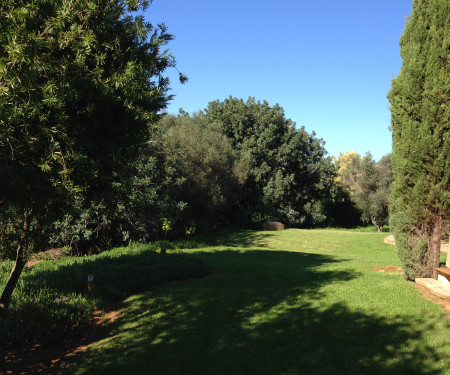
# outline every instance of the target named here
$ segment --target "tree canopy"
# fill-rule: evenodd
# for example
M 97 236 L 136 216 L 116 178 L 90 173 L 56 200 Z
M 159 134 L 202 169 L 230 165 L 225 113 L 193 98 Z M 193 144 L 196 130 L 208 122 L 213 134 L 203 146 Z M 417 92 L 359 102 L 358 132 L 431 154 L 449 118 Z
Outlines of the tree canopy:
M 349 151 L 339 155 L 335 161 L 337 173 L 336 183 L 343 187 L 349 195 L 350 199 L 354 202 L 356 207 L 360 212 L 360 218 L 362 222 L 366 223 L 370 222 L 376 226 L 378 231 L 382 231 L 383 226 L 388 224 L 389 215 L 388 210 L 388 201 L 392 179 L 392 173 L 390 160 L 391 154 L 386 155 L 377 162 L 373 160 L 372 155 L 368 152 L 364 157 L 353 151 Z
M 271 106 L 265 101 L 261 103 L 253 98 L 246 100 L 230 97 L 222 101 L 211 102 L 205 111 L 207 118 L 212 122 L 217 122 L 226 136 L 231 140 L 232 147 L 250 159 L 249 177 L 244 185 L 245 190 L 243 203 L 248 214 L 257 221 L 263 217 L 282 220 L 291 225 L 311 225 L 323 222 L 325 218 L 322 201 L 328 192 L 334 174 L 331 158 L 327 157 L 323 141 L 315 137 L 314 133 L 308 134 L 303 127 L 297 129 L 293 121 L 285 118 L 284 111 L 278 104 Z
M 202 231 L 225 227 L 240 221 L 239 215 L 240 211 L 239 203 L 242 187 L 247 178 L 249 166 L 248 159 L 232 148 L 230 139 L 224 135 L 219 125 L 215 122 L 209 122 L 204 113 L 196 113 L 191 116 L 185 113 L 178 116 L 167 116 L 161 120 L 159 124 L 164 135 L 163 140 L 167 164 L 174 168 L 177 181 L 173 188 L 171 199 L 184 209 L 175 212 L 171 210 L 164 216 L 171 217 L 175 230 L 181 233 L 194 230 Z
M 0 206 L 18 213 L 22 219 L 9 222 L 16 230 L 17 253 L 16 264 L 0 301 L 0 316 L 2 320 L 12 292 L 25 263 L 26 255 L 33 241 L 36 250 L 38 238 L 47 223 L 54 221 L 62 209 L 72 205 L 77 200 L 114 206 L 118 204 L 116 192 L 127 180 L 130 165 L 149 136 L 149 126 L 158 119 L 158 111 L 164 108 L 169 99 L 168 90 L 169 80 L 162 75 L 165 69 L 176 64 L 171 54 L 159 53 L 159 48 L 172 39 L 164 25 L 154 26 L 135 13 L 149 6 L 149 1 L 94 0 L 37 0 L 32 2 L 21 0 L 5 0 L 0 3 L 0 152 Z

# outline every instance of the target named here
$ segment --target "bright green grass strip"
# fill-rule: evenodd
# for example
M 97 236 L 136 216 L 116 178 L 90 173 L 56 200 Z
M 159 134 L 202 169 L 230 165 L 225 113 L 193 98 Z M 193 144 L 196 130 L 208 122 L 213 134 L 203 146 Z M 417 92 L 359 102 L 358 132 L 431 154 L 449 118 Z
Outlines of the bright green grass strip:
M 191 252 L 215 269 L 214 276 L 179 284 L 162 286 L 150 292 L 133 296 L 126 300 L 122 317 L 105 327 L 105 339 L 94 343 L 85 354 L 75 358 L 70 367 L 61 372 L 71 374 L 358 374 L 450 374 L 450 324 L 441 307 L 422 298 L 413 284 L 405 280 L 400 273 L 380 273 L 367 269 L 379 266 L 399 265 L 394 248 L 382 242 L 384 234 L 344 231 L 291 229 L 281 232 L 237 232 L 204 239 L 204 247 Z

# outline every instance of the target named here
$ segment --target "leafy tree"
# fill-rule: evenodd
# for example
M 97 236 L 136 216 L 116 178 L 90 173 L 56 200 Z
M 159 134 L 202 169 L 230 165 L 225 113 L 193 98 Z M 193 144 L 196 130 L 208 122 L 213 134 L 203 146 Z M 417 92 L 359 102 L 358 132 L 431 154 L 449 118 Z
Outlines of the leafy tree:
M 337 184 L 345 189 L 355 204 L 356 208 L 360 211 L 360 217 L 363 222 L 370 222 L 374 224 L 380 233 L 384 225 L 388 224 L 389 215 L 388 210 L 388 200 L 392 179 L 392 175 L 390 161 L 390 154 L 385 156 L 377 163 L 373 159 L 369 152 L 363 157 L 353 151 L 350 151 L 341 155 L 335 160 L 335 164 L 338 176 L 336 180 Z
M 336 175 L 331 188 L 329 197 L 325 201 L 325 205 L 328 218 L 327 223 L 332 226 L 353 226 L 361 224 L 361 210 L 357 207 L 354 196 L 360 172 L 361 156 L 354 151 L 349 151 L 346 153 L 341 153 L 337 158 L 333 158 Z
M 439 265 L 441 233 L 444 222 L 449 219 L 450 188 L 449 184 L 450 172 L 450 123 L 449 119 L 450 107 L 449 103 L 450 89 L 450 66 L 448 57 L 450 41 L 450 3 L 446 0 L 414 0 L 412 14 L 406 25 L 400 41 L 400 50 L 403 62 L 399 76 L 393 80 L 388 96 L 391 104 L 393 141 L 393 153 L 392 158 L 394 179 L 391 196 L 391 226 L 395 235 L 397 250 L 403 264 L 406 274 L 409 278 L 437 276 L 433 269 Z
M 168 163 L 161 129 L 157 127 L 151 131 L 150 138 L 145 144 L 140 146 L 138 156 L 128 168 L 127 178 L 115 181 L 107 193 L 104 189 L 102 196 L 87 197 L 80 194 L 60 219 L 56 220 L 52 225 L 49 240 L 54 246 L 65 247 L 73 254 L 80 255 L 91 254 L 103 249 L 122 245 L 130 241 L 143 242 L 159 239 L 162 234 L 161 219 L 168 215 L 175 215 L 183 205 L 174 201 L 173 192 L 178 184 L 178 178 L 176 170 Z
M 84 194 L 65 214 L 63 219 L 55 223 L 56 231 L 52 238 L 54 244 L 63 245 L 70 248 L 72 252 L 80 255 L 92 253 L 113 246 L 118 246 L 131 241 L 145 242 L 161 238 L 161 221 L 165 216 L 176 217 L 184 208 L 184 202 L 175 202 L 174 192 L 181 182 L 176 170 L 167 158 L 169 154 L 165 148 L 165 129 L 160 129 L 159 125 L 152 125 L 147 136 L 148 140 L 143 144 L 139 145 L 137 157 L 132 164 L 127 164 L 121 175 L 107 189 L 103 188 L 93 195 Z
M 323 200 L 328 193 L 333 174 L 331 159 L 326 157 L 323 141 L 316 138 L 314 133 L 308 134 L 303 127 L 297 129 L 294 122 L 285 118 L 283 110 L 278 104 L 272 107 L 266 102 L 256 102 L 254 98 L 250 98 L 245 102 L 241 99 L 231 97 L 222 101 L 210 102 L 205 112 L 209 122 L 218 122 L 223 132 L 230 140 L 233 148 L 250 159 L 250 169 L 248 178 L 243 187 L 243 197 L 241 203 L 248 215 L 256 220 L 263 218 L 280 219 L 291 225 L 311 225 L 323 222 L 325 218 L 323 204 Z
M 372 158 L 371 154 L 367 153 L 362 159 L 361 164 L 361 169 L 356 190 L 354 196 L 357 206 L 362 212 L 361 219 L 365 222 L 370 222 L 377 227 L 378 232 L 382 232 L 383 226 L 388 224 L 389 217 L 388 210 L 388 202 L 391 180 L 390 154 L 385 157 L 377 163 Z
M 174 187 L 171 198 L 174 202 L 178 202 L 178 207 L 184 202 L 183 210 L 171 210 L 174 224 L 174 230 L 182 234 L 187 231 L 198 230 L 206 230 L 231 224 L 239 219 L 240 208 L 238 204 L 242 188 L 248 174 L 248 159 L 232 149 L 230 139 L 223 135 L 219 124 L 208 121 L 204 113 L 198 113 L 191 116 L 183 112 L 180 116 L 166 116 L 159 122 L 164 134 L 164 147 L 168 165 L 175 169 L 177 182 Z
M 157 113 L 171 97 L 167 93 L 169 80 L 161 75 L 165 69 L 175 65 L 174 58 L 165 53 L 159 54 L 158 48 L 172 38 L 163 25 L 155 28 L 134 12 L 147 8 L 149 1 L 131 0 L 38 0 L 31 2 L 24 0 L 5 0 L 0 3 L 0 134 L 0 207 L 4 213 L 8 209 L 20 214 L 19 218 L 12 221 L 16 231 L 16 262 L 0 299 L 0 326 L 3 322 L 15 286 L 24 267 L 30 249 L 38 250 L 39 238 L 49 225 L 78 199 L 86 201 L 88 205 L 105 204 L 113 210 L 118 202 L 109 198 L 127 179 L 132 164 L 149 134 L 149 124 L 159 119 Z
M 370 202 L 370 220 L 377 228 L 380 233 L 383 226 L 389 224 L 389 197 L 393 178 L 392 173 L 391 158 L 391 154 L 387 154 L 378 161 L 375 166 L 376 172 L 375 191 L 369 196 Z
M 340 183 L 336 181 L 330 187 L 329 195 L 324 200 L 324 211 L 327 218 L 325 222 L 326 225 L 332 227 L 349 227 L 356 226 L 361 224 L 361 212 L 356 206 L 355 202 L 352 200 L 349 191 Z
M 353 151 L 349 151 L 341 154 L 335 159 L 335 165 L 337 173 L 336 181 L 347 189 L 350 194 L 354 196 L 358 188 L 359 181 L 360 181 L 362 158 L 357 152 Z

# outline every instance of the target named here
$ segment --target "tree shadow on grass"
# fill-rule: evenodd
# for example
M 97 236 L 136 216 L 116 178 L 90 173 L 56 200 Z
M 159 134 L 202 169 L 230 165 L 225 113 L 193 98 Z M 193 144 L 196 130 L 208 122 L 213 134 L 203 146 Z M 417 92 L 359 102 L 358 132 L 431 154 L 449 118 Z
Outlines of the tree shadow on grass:
M 322 287 L 330 283 L 342 283 L 359 276 L 351 270 L 321 271 L 318 267 L 328 263 L 339 262 L 335 258 L 322 255 L 274 251 L 250 250 L 246 252 L 226 251 L 199 254 L 204 261 L 216 266 L 219 272 L 216 276 L 181 284 L 164 286 L 150 292 L 132 297 L 124 302 L 125 314 L 115 322 L 105 327 L 105 339 L 90 347 L 89 351 L 74 358 L 63 373 L 74 374 L 321 374 L 443 374 L 439 362 L 447 359 L 438 349 L 427 346 L 424 333 L 434 327 L 420 318 L 405 317 L 387 318 L 355 310 L 342 303 L 329 305 Z
M 268 236 L 250 231 L 242 232 L 221 232 L 217 236 L 169 242 L 161 241 L 146 245 L 137 245 L 131 248 L 118 249 L 90 257 L 61 260 L 57 262 L 42 262 L 25 271 L 17 288 L 21 292 L 13 294 L 13 301 L 6 320 L 3 340 L 10 349 L 21 343 L 46 342 L 59 340 L 62 334 L 68 327 L 72 327 L 87 319 L 94 306 L 102 308 L 121 301 L 132 294 L 147 291 L 155 286 L 175 280 L 183 280 L 207 276 L 211 267 L 201 260 L 196 254 L 180 253 L 179 250 L 203 248 L 216 245 L 245 248 L 259 244 Z M 88 289 L 88 275 L 94 275 L 94 283 L 91 290 Z M 159 254 L 159 248 L 163 245 L 170 249 L 166 255 Z

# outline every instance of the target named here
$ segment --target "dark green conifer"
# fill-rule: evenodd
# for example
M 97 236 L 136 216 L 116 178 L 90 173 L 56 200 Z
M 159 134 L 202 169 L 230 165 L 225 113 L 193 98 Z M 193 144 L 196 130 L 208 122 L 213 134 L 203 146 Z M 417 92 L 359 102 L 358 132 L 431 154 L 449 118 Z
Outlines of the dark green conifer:
M 440 245 L 443 223 L 449 219 L 450 135 L 449 113 L 450 79 L 450 35 L 449 31 L 450 5 L 449 0 L 414 0 L 412 14 L 408 20 L 400 42 L 400 48 L 403 64 L 398 77 L 394 79 L 388 97 L 391 103 L 393 142 L 392 160 L 394 180 L 390 199 L 391 227 L 396 237 L 397 251 L 403 263 L 406 275 L 410 278 L 435 276 L 434 268 L 439 265 Z

